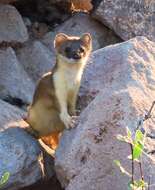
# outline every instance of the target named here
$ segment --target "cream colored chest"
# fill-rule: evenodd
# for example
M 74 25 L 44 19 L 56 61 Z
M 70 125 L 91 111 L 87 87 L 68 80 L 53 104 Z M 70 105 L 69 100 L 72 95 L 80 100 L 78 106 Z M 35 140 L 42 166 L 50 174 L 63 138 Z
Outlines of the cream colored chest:
M 79 83 L 80 78 L 79 74 L 79 70 L 78 72 L 76 68 L 75 70 L 74 68 L 72 69 L 66 69 L 64 73 L 64 81 L 66 88 L 67 92 L 68 91 L 76 89 Z
M 83 70 L 80 68 L 81 69 L 77 69 L 77 67 L 71 67 L 73 68 L 68 67 L 70 68 L 59 68 L 59 69 L 54 75 L 54 81 L 56 90 L 61 96 L 65 96 L 69 93 L 75 91 L 77 91 L 79 88 L 80 83 L 82 75 Z

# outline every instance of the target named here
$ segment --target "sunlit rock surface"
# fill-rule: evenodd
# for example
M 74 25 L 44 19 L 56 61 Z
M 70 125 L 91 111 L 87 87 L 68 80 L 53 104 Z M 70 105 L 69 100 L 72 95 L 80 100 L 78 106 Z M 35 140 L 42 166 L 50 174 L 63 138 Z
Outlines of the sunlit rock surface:
M 88 92 L 96 91 L 96 95 L 93 100 L 84 110 L 81 114 L 79 119 L 79 123 L 76 128 L 65 132 L 62 137 L 59 148 L 56 153 L 55 166 L 58 177 L 62 185 L 68 190 L 83 190 L 87 189 L 92 190 L 114 190 L 126 190 L 130 178 L 121 174 L 119 170 L 115 165 L 113 161 L 116 160 L 120 160 L 123 166 L 131 172 L 131 162 L 127 160 L 127 156 L 130 155 L 130 146 L 120 142 L 116 138 L 117 134 L 126 134 L 126 126 L 134 133 L 140 119 L 150 108 L 154 100 L 155 94 L 155 44 L 144 37 L 138 37 L 126 42 L 101 49 L 94 52 L 92 60 L 85 74 L 85 87 Z M 144 165 L 145 180 L 148 181 L 150 175 L 151 185 L 155 180 L 155 162 L 144 157 L 143 167 Z M 154 133 L 155 129 L 155 120 L 151 119 L 144 124 L 145 130 L 149 133 Z M 151 151 L 155 144 L 154 140 L 147 138 L 146 143 L 147 151 Z M 140 177 L 139 168 L 135 168 L 135 174 Z M 154 160 L 154 155 L 150 156 Z M 155 116 L 153 112 L 152 118 Z M 154 187 L 149 187 L 153 190 Z

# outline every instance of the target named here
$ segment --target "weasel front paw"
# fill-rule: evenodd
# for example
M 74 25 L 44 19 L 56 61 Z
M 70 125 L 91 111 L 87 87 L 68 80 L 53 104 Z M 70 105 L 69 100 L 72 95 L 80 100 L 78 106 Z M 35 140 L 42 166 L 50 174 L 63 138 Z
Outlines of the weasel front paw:
M 74 128 L 76 125 L 77 127 L 78 121 L 79 116 L 72 116 L 71 119 L 72 119 L 70 128 Z
M 64 124 L 67 129 L 70 128 L 71 118 L 71 116 L 69 114 L 65 113 L 61 113 L 60 116 L 60 118 Z
M 69 114 L 65 114 L 61 113 L 60 116 L 61 119 L 65 125 L 65 126 L 67 129 L 74 128 L 76 123 L 77 117 L 78 116 L 72 116 L 72 118 Z

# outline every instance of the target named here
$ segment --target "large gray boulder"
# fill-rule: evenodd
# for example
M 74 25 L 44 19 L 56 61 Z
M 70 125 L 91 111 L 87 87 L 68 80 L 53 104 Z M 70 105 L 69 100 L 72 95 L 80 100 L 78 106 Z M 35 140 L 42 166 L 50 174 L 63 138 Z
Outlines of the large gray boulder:
M 34 84 L 18 61 L 15 54 L 14 50 L 12 48 L 8 48 L 5 50 L 0 50 L 0 98 L 4 99 L 7 97 L 17 98 L 21 99 L 24 103 L 30 103 L 32 100 L 33 93 L 35 88 Z
M 15 43 L 17 42 L 22 43 L 24 42 L 28 39 L 28 35 L 27 30 L 25 26 L 21 16 L 16 9 L 16 8 L 10 5 L 2 5 L 1 3 L 0 8 L 0 43 L 2 42 Z
M 44 169 L 45 165 L 44 161 L 43 152 L 38 142 L 20 128 L 14 128 L 14 127 L 6 130 L 0 133 L 0 176 L 2 176 L 5 172 L 9 172 L 10 176 L 8 181 L 7 182 L 3 187 L 2 185 L 2 189 L 7 190 L 17 190 L 23 187 L 28 186 L 44 178 L 46 173 L 45 173 Z M 52 164 L 51 167 L 52 169 Z
M 33 138 L 23 130 L 27 125 L 22 118 L 24 116 L 25 112 L 20 109 L 1 100 L 0 101 L 0 179 L 5 172 L 9 172 L 10 176 L 9 179 L 5 185 L 1 187 L 1 189 L 8 190 L 17 190 L 23 187 L 28 186 L 46 178 L 48 179 L 54 176 L 55 173 L 53 167 L 53 159 L 40 145 L 37 140 Z
M 36 82 L 42 75 L 52 69 L 52 68 L 55 63 L 55 56 L 53 51 L 49 51 L 49 49 L 39 41 L 35 41 L 31 43 L 22 48 L 17 52 L 17 56 L 19 61 L 29 75 L 32 80 Z
M 135 0 L 125 0 L 127 1 L 121 0 L 115 0 L 111 1 L 107 0 L 102 0 L 102 1 L 94 13 L 94 17 L 113 30 L 124 40 L 127 40 L 133 37 L 138 36 L 145 36 L 149 39 L 155 41 L 155 27 L 154 23 L 155 13 L 155 1 L 151 0 L 150 1 L 146 0 L 139 1 Z
M 17 126 L 21 124 L 22 123 L 22 119 L 25 115 L 25 111 L 23 111 L 23 110 L 16 107 L 2 100 L 0 100 L 0 132 L 3 131 L 11 126 Z
M 121 190 L 126 190 L 130 178 L 121 174 L 119 170 L 114 164 L 113 160 L 120 160 L 123 165 L 131 172 L 131 162 L 127 160 L 127 156 L 130 155 L 130 147 L 116 139 L 117 134 L 126 134 L 126 126 L 134 133 L 140 119 L 149 109 L 155 97 L 155 76 L 154 72 L 155 68 L 155 44 L 144 37 L 138 37 L 129 41 L 116 45 L 109 46 L 93 53 L 93 58 L 84 75 L 87 92 L 96 92 L 94 99 L 81 114 L 79 119 L 79 123 L 77 127 L 69 131 L 65 131 L 61 139 L 59 147 L 56 152 L 55 165 L 57 175 L 62 185 L 67 190 L 83 190 L 87 189 L 92 190 Z M 151 159 L 155 160 L 155 155 L 150 155 L 150 159 L 144 157 L 143 164 L 144 168 L 145 179 L 148 183 L 150 177 L 151 184 L 155 182 L 155 163 Z M 152 133 L 155 129 L 155 122 L 153 118 L 144 123 L 144 127 L 147 132 Z M 146 151 L 152 151 L 154 143 L 152 139 L 146 139 Z M 139 177 L 139 168 L 135 167 L 135 171 Z M 151 117 L 155 117 L 155 113 L 153 112 Z M 153 190 L 154 186 L 149 188 Z
M 76 14 L 65 22 L 60 26 L 56 28 L 54 32 L 50 32 L 45 35 L 42 41 L 45 45 L 50 48 L 51 51 L 55 51 L 53 49 L 53 44 L 54 38 L 56 34 L 61 32 L 65 33 L 69 35 L 74 35 L 78 36 L 83 34 L 84 33 L 88 33 L 88 32 L 92 35 L 93 43 L 93 50 L 96 50 L 107 45 L 112 44 L 119 42 L 120 42 L 120 40 L 114 33 L 104 26 L 93 19 L 89 15 L 82 13 L 78 13 Z

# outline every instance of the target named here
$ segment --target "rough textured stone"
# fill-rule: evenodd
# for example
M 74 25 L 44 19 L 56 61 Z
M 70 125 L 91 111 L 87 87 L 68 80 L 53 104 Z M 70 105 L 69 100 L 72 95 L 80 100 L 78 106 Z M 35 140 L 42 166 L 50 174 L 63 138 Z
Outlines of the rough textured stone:
M 26 46 L 18 51 L 17 56 L 21 64 L 27 72 L 31 78 L 35 81 L 37 81 L 43 74 L 51 69 L 55 62 L 55 57 L 54 52 L 50 52 L 49 49 L 40 42 L 38 41 L 36 41 L 31 44 L 26 45 Z
M 49 32 L 45 34 L 45 35 L 41 40 L 41 41 L 52 53 L 53 55 L 55 53 L 54 46 L 54 39 L 57 33 L 58 32 L 53 31 L 55 32 L 51 31 L 53 32 Z
M 15 53 L 12 48 L 8 48 L 5 50 L 0 50 L 0 98 L 4 99 L 8 96 L 10 97 L 22 99 L 21 100 L 26 103 L 30 103 L 32 100 L 32 96 L 35 88 L 33 83 L 23 68 L 19 63 L 16 57 Z
M 18 12 L 13 6 L 9 5 L 1 5 L 0 8 L 0 43 L 3 42 L 20 42 L 20 43 L 24 42 L 28 39 L 28 35 L 27 30 L 23 22 L 22 18 Z
M 80 13 L 77 13 L 72 17 L 60 26 L 56 28 L 57 29 L 53 32 L 50 32 L 46 34 L 42 41 L 45 45 L 47 45 L 53 52 L 53 42 L 54 38 L 57 33 L 63 32 L 69 35 L 76 35 L 78 36 L 88 32 L 91 33 L 93 41 L 93 49 L 96 50 L 107 45 L 112 44 L 119 42 L 120 42 L 120 39 L 111 31 L 105 27 L 101 24 L 92 19 L 89 15 Z
M 20 123 L 22 119 L 22 118 L 25 114 L 26 113 L 22 110 L 16 107 L 11 105 L 4 101 L 0 100 L 0 132 L 3 131 L 9 127 L 9 126 L 14 125 L 18 126 Z
M 144 1 L 136 0 L 126 0 L 128 1 L 120 0 L 103 0 L 98 7 L 94 13 L 94 17 L 96 18 L 113 30 L 124 40 L 126 40 L 136 36 L 145 36 L 149 38 L 151 40 L 155 41 L 155 27 L 154 23 L 155 15 L 154 9 L 155 11 L 155 1 L 153 0 L 142 0 Z
M 1 189 L 8 190 L 18 190 L 18 189 L 29 185 L 34 183 L 43 178 L 44 174 L 44 166 L 43 153 L 40 146 L 37 141 L 21 129 L 19 128 L 10 128 L 0 133 L 0 176 L 1 176 L 5 173 L 3 172 L 8 172 L 10 173 L 10 177 L 8 181 L 5 186 Z
M 18 0 L 0 0 L 0 3 L 5 4 L 12 3 Z
M 155 63 L 155 44 L 143 37 L 138 37 L 129 41 L 116 45 L 109 46 L 93 53 L 93 58 L 88 68 L 90 74 L 86 73 L 87 79 L 86 87 L 91 93 L 93 89 L 97 94 L 94 99 L 81 114 L 79 119 L 79 123 L 76 128 L 69 131 L 65 131 L 63 135 L 58 149 L 56 153 L 55 164 L 57 175 L 62 185 L 65 186 L 66 190 L 83 190 L 87 189 L 92 190 L 103 190 L 103 188 L 107 190 L 120 190 L 126 190 L 129 178 L 121 174 L 118 168 L 114 165 L 113 160 L 120 160 L 123 166 L 131 171 L 131 162 L 127 160 L 127 157 L 130 153 L 130 146 L 120 142 L 116 138 L 117 134 L 125 134 L 127 125 L 134 135 L 134 133 L 140 119 L 149 109 L 154 100 L 155 92 Z M 151 184 L 155 182 L 155 162 L 147 159 L 144 157 L 143 165 L 144 167 L 145 179 L 147 182 L 150 174 Z M 143 124 L 148 133 L 153 133 L 155 129 L 154 118 Z M 147 152 L 154 148 L 154 141 L 148 138 L 146 142 Z M 139 176 L 139 168 L 135 167 L 136 175 Z M 155 160 L 154 154 L 149 156 L 154 160 Z M 153 190 L 154 186 L 149 188 Z M 153 112 L 152 118 L 155 116 Z
M 11 190 L 17 190 L 22 187 L 28 186 L 41 180 L 44 178 L 48 179 L 53 177 L 55 174 L 53 167 L 53 160 L 51 156 L 41 147 L 37 141 L 29 135 L 21 128 L 26 126 L 27 124 L 23 121 L 22 117 L 24 116 L 25 112 L 20 109 L 5 102 L 0 99 L 0 178 L 5 172 L 9 172 L 10 176 L 9 180 L 6 185 L 4 185 L 2 189 Z M 22 127 L 20 128 L 16 126 Z

